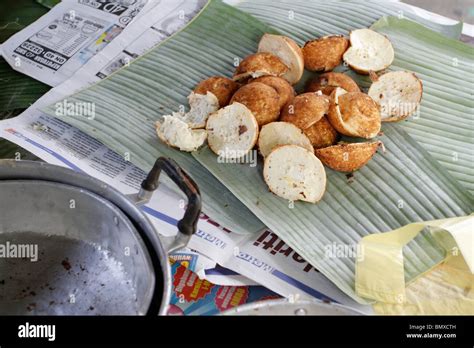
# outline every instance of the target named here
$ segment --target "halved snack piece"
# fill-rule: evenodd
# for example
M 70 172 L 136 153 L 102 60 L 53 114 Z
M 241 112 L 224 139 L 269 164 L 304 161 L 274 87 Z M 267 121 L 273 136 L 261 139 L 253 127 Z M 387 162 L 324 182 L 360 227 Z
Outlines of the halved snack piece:
M 330 123 L 327 118 L 328 117 L 324 117 L 316 123 L 310 127 L 304 130 L 304 134 L 308 137 L 313 147 L 313 148 L 317 149 L 327 147 L 333 145 L 337 142 L 340 137 L 338 133 Z
M 343 57 L 344 61 L 354 70 L 362 74 L 368 74 L 372 71 L 375 72 L 383 70 L 390 66 L 394 59 L 394 49 L 389 39 L 385 36 L 369 29 L 359 29 L 350 32 L 350 42 L 351 46 L 345 53 Z
M 340 133 L 349 136 L 371 139 L 379 133 L 381 128 L 381 118 L 379 106 L 374 100 L 364 93 L 358 92 L 347 92 L 340 88 L 336 88 L 331 96 L 331 102 L 328 114 L 328 119 L 333 127 Z
M 245 81 L 251 78 L 257 78 L 263 76 L 282 76 L 288 72 L 289 68 L 276 56 L 272 54 L 268 53 L 259 53 L 248 56 L 244 59 L 239 65 L 235 72 L 233 77 L 234 81 Z
M 376 101 L 381 107 L 381 112 L 382 122 L 393 122 L 405 119 L 417 110 L 422 98 L 423 88 L 421 80 L 413 73 L 405 71 L 388 72 L 380 77 L 369 87 L 368 95 Z
M 266 158 L 264 165 L 264 179 L 272 193 L 290 201 L 304 201 L 312 203 L 318 202 L 324 194 L 326 186 L 326 175 L 324 167 L 319 159 L 311 152 L 306 149 L 296 145 L 286 145 L 275 148 Z
M 329 109 L 329 98 L 323 95 L 319 95 L 315 93 L 306 93 L 299 95 L 283 107 L 280 120 L 284 122 L 288 122 L 292 123 L 301 129 L 304 130 L 310 127 L 323 118 Z
M 343 35 L 335 35 L 331 36 L 327 36 L 307 42 L 303 48 L 304 63 L 307 70 L 314 71 L 331 71 L 341 63 L 343 54 L 345 53 L 349 45 L 349 41 Z
M 216 96 L 219 102 L 219 107 L 221 108 L 227 106 L 232 96 L 239 87 L 239 84 L 232 80 L 228 78 L 224 77 L 215 76 L 202 81 L 195 87 L 194 93 L 206 95 L 209 91 Z
M 280 113 L 280 99 L 279 95 L 275 89 L 263 83 L 257 82 L 253 82 L 241 87 L 233 96 L 230 103 L 238 102 L 246 106 L 253 113 L 260 127 L 266 124 L 277 120 Z
M 350 143 L 340 144 L 316 150 L 315 153 L 317 157 L 321 160 L 323 164 L 334 170 L 344 172 L 352 172 L 358 170 L 368 163 L 382 144 L 381 140 L 376 142 L 364 143 Z
M 208 144 L 211 150 L 223 159 L 238 159 L 243 157 L 251 151 L 257 142 L 259 131 L 257 120 L 249 109 L 245 105 L 238 103 L 233 103 L 210 116 L 206 127 L 208 134 Z
M 259 150 L 263 157 L 268 156 L 274 148 L 284 145 L 296 145 L 304 148 L 313 153 L 314 151 L 312 144 L 308 138 L 301 129 L 290 123 L 284 122 L 272 122 L 262 127 L 259 137 L 258 144 Z
M 207 120 L 210 114 L 211 114 L 219 109 L 219 102 L 217 98 L 213 93 L 209 92 L 205 94 L 197 94 L 193 92 L 188 96 L 188 100 L 190 107 L 189 113 L 175 112 L 171 115 L 177 118 L 186 123 L 193 129 L 205 128 Z
M 289 69 L 282 77 L 283 78 L 293 85 L 297 84 L 300 80 L 304 71 L 304 60 L 302 51 L 296 42 L 289 38 L 284 36 L 269 34 L 265 34 L 261 39 L 258 48 L 258 52 L 265 52 L 270 53 L 280 58 L 281 60 Z
M 207 137 L 207 133 L 206 130 L 200 129 L 196 130 L 192 129 L 188 124 L 175 117 L 168 115 L 163 116 L 163 122 L 156 122 L 156 131 L 158 136 L 161 141 L 170 146 L 177 148 L 182 151 L 190 152 L 195 151 L 204 144 Z
M 294 98 L 295 94 L 294 88 L 285 80 L 283 78 L 271 76 L 266 76 L 255 79 L 251 82 L 259 82 L 267 85 L 274 88 L 277 92 L 279 96 L 279 101 L 280 109 L 290 101 Z
M 306 92 L 315 92 L 320 91 L 324 94 L 330 96 L 334 89 L 338 87 L 342 88 L 348 92 L 360 92 L 360 89 L 357 84 L 352 78 L 347 75 L 342 73 L 332 72 L 327 72 L 329 73 L 324 73 L 310 81 L 306 88 Z

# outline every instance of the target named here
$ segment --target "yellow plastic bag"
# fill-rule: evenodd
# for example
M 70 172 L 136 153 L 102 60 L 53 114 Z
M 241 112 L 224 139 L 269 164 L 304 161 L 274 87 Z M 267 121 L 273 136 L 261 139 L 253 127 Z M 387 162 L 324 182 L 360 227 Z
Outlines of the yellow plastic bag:
M 474 215 L 465 217 L 439 220 L 411 224 L 391 232 L 369 235 L 361 241 L 358 249 L 362 254 L 358 256 L 356 267 L 356 292 L 360 296 L 377 301 L 373 308 L 376 313 L 385 314 L 474 314 Z M 403 247 L 420 233 L 427 226 L 436 240 L 447 252 L 445 260 L 406 286 L 404 275 Z

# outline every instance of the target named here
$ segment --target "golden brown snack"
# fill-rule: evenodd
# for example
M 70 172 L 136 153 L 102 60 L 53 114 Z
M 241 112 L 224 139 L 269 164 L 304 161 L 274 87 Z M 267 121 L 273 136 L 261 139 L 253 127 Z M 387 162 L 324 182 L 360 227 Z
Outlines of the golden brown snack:
M 374 100 L 364 93 L 358 92 L 347 92 L 338 87 L 331 95 L 331 101 L 328 115 L 328 119 L 333 127 L 340 133 L 348 136 L 359 137 L 369 139 L 373 138 L 380 132 L 381 126 L 381 120 L 380 107 Z
M 274 88 L 277 92 L 279 96 L 279 101 L 280 109 L 290 101 L 294 98 L 295 94 L 294 88 L 285 80 L 283 78 L 271 76 L 266 76 L 255 79 L 251 82 L 258 82 L 263 83 L 269 86 Z
M 385 74 L 377 78 L 368 91 L 368 95 L 374 99 L 381 107 L 381 112 L 382 122 L 396 122 L 405 119 L 414 113 L 418 108 L 421 102 L 423 91 L 423 86 L 421 81 L 414 73 L 406 71 L 393 71 Z
M 355 81 L 350 77 L 342 73 L 332 72 L 327 72 L 329 73 L 324 73 L 310 81 L 306 88 L 306 92 L 315 92 L 320 91 L 324 94 L 330 96 L 334 89 L 338 87 L 342 88 L 348 92 L 360 92 L 360 89 Z
M 257 121 L 251 111 L 245 105 L 238 103 L 234 103 L 221 109 L 210 116 L 206 126 L 208 137 L 208 144 L 210 149 L 221 158 L 230 159 L 234 159 L 241 158 L 248 154 L 254 147 L 258 139 L 259 129 Z
M 231 100 L 230 104 L 237 102 L 246 106 L 254 115 L 260 127 L 268 123 L 276 121 L 279 117 L 280 111 L 280 97 L 275 89 L 265 84 L 258 82 L 252 82 L 240 88 L 234 95 Z
M 323 95 L 319 95 L 315 93 L 305 93 L 297 96 L 283 107 L 280 120 L 284 122 L 288 122 L 292 123 L 301 129 L 304 130 L 310 127 L 323 118 L 329 109 L 329 98 Z
M 239 87 L 239 84 L 228 78 L 216 76 L 201 81 L 196 87 L 194 91 L 196 94 L 201 94 L 205 95 L 209 92 L 213 93 L 217 98 L 219 102 L 219 105 L 221 108 L 227 106 L 232 96 L 236 91 Z
M 289 68 L 276 56 L 272 54 L 268 53 L 256 53 L 245 58 L 240 64 L 236 70 L 233 77 L 234 81 L 240 81 L 244 82 L 250 78 L 257 78 L 263 76 L 281 76 L 288 72 Z
M 182 151 L 189 152 L 195 151 L 204 144 L 207 138 L 207 132 L 203 129 L 193 129 L 185 122 L 177 118 L 170 115 L 164 115 L 161 121 L 156 123 L 156 132 L 160 140 L 167 145 L 171 147 L 177 148 Z
M 320 160 L 310 151 L 302 147 L 295 145 L 284 145 L 275 148 L 271 152 L 265 159 L 263 173 L 264 179 L 270 190 L 272 192 L 278 196 L 291 201 L 302 201 L 315 203 L 321 200 L 325 192 L 327 179 L 324 167 Z
M 217 98 L 213 93 L 209 92 L 205 94 L 197 94 L 193 92 L 188 96 L 188 101 L 191 109 L 187 112 L 181 110 L 178 112 L 173 112 L 170 116 L 177 118 L 186 123 L 193 129 L 200 129 L 205 128 L 207 120 L 210 114 L 216 112 L 219 108 L 219 102 Z
M 297 84 L 300 80 L 304 71 L 304 59 L 302 50 L 295 41 L 285 36 L 269 34 L 265 34 L 261 39 L 258 49 L 258 52 L 267 52 L 273 54 L 281 59 L 284 64 L 289 68 L 288 72 L 281 76 L 283 78 L 293 85 Z
M 382 144 L 381 140 L 376 142 L 366 143 L 360 143 L 340 144 L 320 149 L 315 150 L 316 155 L 324 165 L 334 170 L 344 172 L 352 172 L 357 170 L 367 164 L 377 151 L 377 150 Z
M 326 36 L 316 40 L 308 41 L 303 48 L 303 52 L 305 67 L 307 70 L 314 71 L 330 71 L 332 70 L 341 63 L 343 55 L 349 46 L 349 40 L 343 36 L 339 35 L 335 35 L 333 36 Z
M 303 131 L 310 141 L 313 147 L 316 149 L 327 147 L 333 145 L 337 142 L 340 137 L 338 133 L 330 123 L 327 118 L 328 117 L 324 117 L 313 125 Z
M 355 71 L 362 74 L 367 74 L 383 70 L 389 67 L 392 63 L 394 59 L 394 49 L 389 39 L 385 36 L 370 29 L 363 28 L 351 31 L 350 34 L 350 41 L 351 47 L 343 54 L 343 60 Z
M 262 127 L 260 131 L 258 142 L 259 153 L 264 157 L 268 156 L 274 148 L 284 145 L 296 145 L 304 148 L 313 153 L 314 153 L 314 149 L 310 141 L 300 128 L 288 122 L 272 122 Z

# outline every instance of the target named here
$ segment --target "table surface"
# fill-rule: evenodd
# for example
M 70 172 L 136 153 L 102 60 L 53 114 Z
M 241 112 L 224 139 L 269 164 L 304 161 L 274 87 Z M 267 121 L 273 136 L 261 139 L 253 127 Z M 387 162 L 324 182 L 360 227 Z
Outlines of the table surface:
M 474 25 L 474 0 L 402 0 L 401 2 L 409 4 L 446 17 L 454 20 L 461 21 L 468 24 Z M 460 40 L 474 46 L 474 37 L 462 35 Z
M 466 22 L 464 23 L 474 24 L 474 0 L 402 0 L 402 2 L 415 6 L 440 15 L 456 20 Z

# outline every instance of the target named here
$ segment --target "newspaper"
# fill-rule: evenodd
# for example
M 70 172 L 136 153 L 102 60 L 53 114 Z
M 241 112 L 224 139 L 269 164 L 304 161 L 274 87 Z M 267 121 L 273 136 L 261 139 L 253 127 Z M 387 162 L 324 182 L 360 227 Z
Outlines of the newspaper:
M 124 154 L 116 154 L 93 138 L 58 119 L 52 118 L 39 111 L 41 107 L 55 102 L 99 80 L 109 73 L 114 62 L 118 62 L 124 54 L 134 57 L 141 55 L 185 24 L 197 12 L 204 2 L 200 1 L 182 0 L 180 9 L 176 7 L 166 15 L 160 15 L 162 8 L 157 6 L 129 25 L 122 33 L 119 40 L 115 40 L 83 66 L 74 76 L 49 92 L 18 117 L 0 122 L 0 136 L 21 146 L 47 162 L 67 167 L 90 175 L 106 182 L 125 194 L 136 193 L 146 173 L 134 166 L 124 158 Z M 199 276 L 222 285 L 249 285 L 260 284 L 280 295 L 291 298 L 318 298 L 341 303 L 369 313 L 371 307 L 359 305 L 347 296 L 285 244 L 275 235 L 267 230 L 258 235 L 244 236 L 236 234 L 220 226 L 211 219 L 203 214 L 198 225 L 198 231 L 191 241 L 189 247 L 195 251 L 200 264 L 195 268 Z M 143 208 L 158 232 L 164 236 L 173 236 L 176 232 L 176 223 L 182 217 L 184 210 L 181 197 L 162 184 L 149 203 Z M 184 6 L 188 15 L 182 15 Z
M 234 272 L 219 265 L 213 260 L 199 253 L 188 248 L 183 249 L 170 255 L 171 262 L 177 262 L 196 274 L 201 279 L 205 279 L 213 284 L 225 286 L 255 286 L 260 284 L 248 278 Z
M 27 28 L 14 35 L 1 46 L 0 53 L 14 69 L 49 85 L 56 86 L 70 78 L 95 56 L 97 61 L 88 67 L 100 68 L 93 76 L 97 75 L 97 79 L 104 78 L 117 69 L 128 64 L 139 55 L 186 24 L 203 5 L 205 1 L 183 0 L 174 1 L 166 0 L 64 0 L 49 12 Z M 120 55 L 112 56 L 108 54 L 102 54 L 103 50 L 115 40 L 122 41 L 115 47 L 128 47 Z M 139 44 L 128 46 L 131 38 L 135 38 L 147 30 L 146 39 Z M 131 32 L 124 30 L 133 22 L 139 22 Z M 142 19 L 147 15 L 147 20 Z
M 187 267 L 180 263 L 174 262 L 171 269 L 173 286 L 168 315 L 215 315 L 242 305 L 254 302 L 282 298 L 273 292 L 261 286 L 241 286 L 237 285 L 229 286 L 217 286 L 211 282 L 201 279 Z

